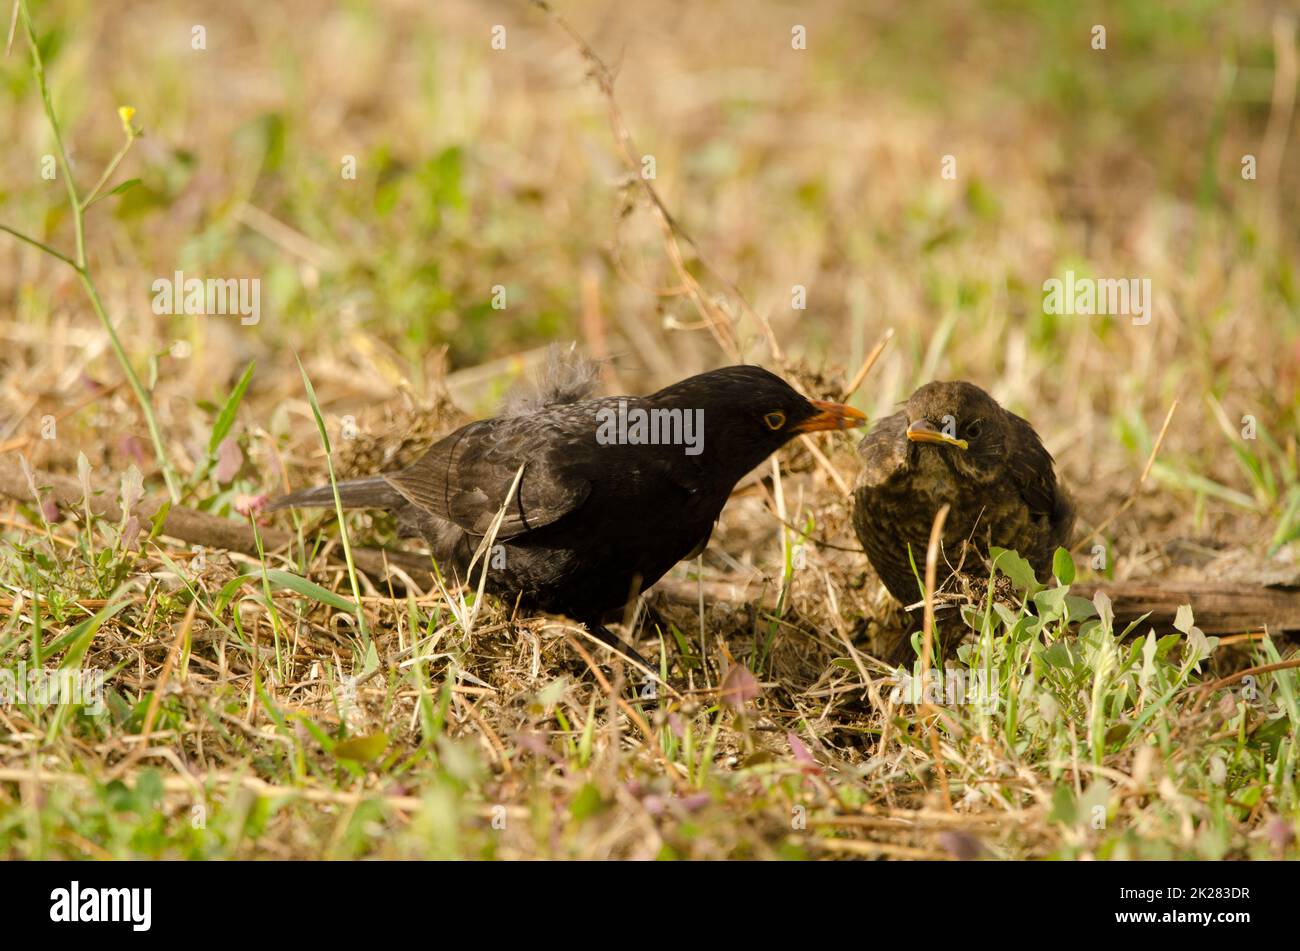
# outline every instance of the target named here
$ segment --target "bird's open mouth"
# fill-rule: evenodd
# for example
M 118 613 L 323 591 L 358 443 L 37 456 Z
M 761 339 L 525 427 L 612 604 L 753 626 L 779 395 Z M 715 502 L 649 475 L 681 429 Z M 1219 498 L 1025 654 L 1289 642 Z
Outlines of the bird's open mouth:
M 906 431 L 907 439 L 912 442 L 923 443 L 934 443 L 955 446 L 963 450 L 969 449 L 967 441 L 947 434 L 935 427 L 928 420 L 919 420 L 910 424 Z
M 801 433 L 830 430 L 844 430 L 864 425 L 867 420 L 865 414 L 847 405 L 824 401 L 810 400 L 811 405 L 817 410 L 816 414 L 795 426 L 794 430 Z

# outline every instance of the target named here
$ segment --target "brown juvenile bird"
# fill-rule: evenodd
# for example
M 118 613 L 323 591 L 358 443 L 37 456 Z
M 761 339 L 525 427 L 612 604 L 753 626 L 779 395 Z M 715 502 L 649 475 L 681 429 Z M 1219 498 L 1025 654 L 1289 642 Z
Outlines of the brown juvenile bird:
M 546 400 L 524 402 L 503 415 L 465 425 L 431 447 L 424 456 L 404 470 L 337 484 L 343 506 L 387 509 L 396 513 L 401 529 L 426 539 L 443 574 L 466 581 L 471 558 L 503 508 L 504 512 L 487 562 L 487 590 L 513 605 L 566 615 L 585 624 L 596 636 L 645 663 L 601 624 L 607 615 L 656 582 L 677 562 L 703 549 L 722 508 L 737 481 L 797 434 L 863 425 L 865 415 L 847 406 L 807 399 L 775 375 L 757 366 L 726 367 L 689 378 L 648 396 L 583 399 L 589 387 L 573 387 Z M 271 502 L 270 509 L 334 505 L 332 488 L 327 485 L 291 493 Z
M 966 544 L 983 559 L 990 545 L 1017 551 L 1041 578 L 1049 572 L 1056 547 L 1066 544 L 1074 523 L 1075 507 L 1055 476 L 1052 459 L 1028 421 L 1004 409 L 978 386 L 961 381 L 928 383 L 915 391 L 900 412 L 878 421 L 858 446 L 863 465 L 854 493 L 853 524 L 868 558 L 890 593 L 906 606 L 923 599 L 923 590 L 909 560 L 909 546 L 919 574 L 923 577 L 928 541 L 936 514 L 945 503 L 950 506 L 944 528 L 937 582 L 941 587 L 961 562 Z M 905 638 L 890 662 L 900 662 L 911 654 L 910 644 Z M 966 561 L 966 568 L 983 568 Z

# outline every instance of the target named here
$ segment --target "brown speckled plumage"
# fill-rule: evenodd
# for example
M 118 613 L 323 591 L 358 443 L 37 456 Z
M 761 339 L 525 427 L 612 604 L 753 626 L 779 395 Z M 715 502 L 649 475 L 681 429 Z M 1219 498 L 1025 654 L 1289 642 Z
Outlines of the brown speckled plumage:
M 914 391 L 902 411 L 877 422 L 858 447 L 863 466 L 854 493 L 853 525 L 870 561 L 890 593 L 905 605 L 918 602 L 923 595 L 909 560 L 909 545 L 919 573 L 923 575 L 927 545 L 935 516 L 944 503 L 950 506 L 944 529 L 939 581 L 942 586 L 966 555 L 965 568 L 984 571 L 983 562 L 971 563 L 967 546 L 982 559 L 991 545 L 1014 550 L 1028 560 L 1040 578 L 1049 573 L 1055 548 L 1067 544 L 1076 514 L 1071 499 L 1056 479 L 1052 458 L 1027 420 L 1005 410 L 978 386 L 964 382 L 932 382 Z M 911 652 L 906 642 L 894 661 Z M 953 439 L 939 442 L 942 432 Z M 965 440 L 966 449 L 954 440 Z

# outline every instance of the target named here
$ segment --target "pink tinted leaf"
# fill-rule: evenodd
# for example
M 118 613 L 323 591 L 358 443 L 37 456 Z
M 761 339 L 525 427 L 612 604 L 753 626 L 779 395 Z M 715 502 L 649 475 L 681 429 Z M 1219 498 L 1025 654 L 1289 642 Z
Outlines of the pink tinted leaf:
M 720 687 L 720 695 L 722 702 L 739 712 L 743 711 L 745 704 L 757 698 L 760 694 L 759 683 L 752 673 L 742 664 L 736 662 L 729 667 Z
M 144 444 L 138 436 L 132 434 L 122 435 L 118 442 L 118 449 L 121 454 L 138 466 L 144 465 L 147 461 L 147 457 Z
M 232 481 L 243 465 L 244 457 L 236 438 L 227 436 L 219 445 L 217 452 L 217 464 L 215 470 L 215 475 L 218 482 L 224 484 Z
M 959 861 L 971 861 L 982 857 L 986 853 L 982 844 L 976 837 L 963 831 L 955 830 L 946 830 L 939 834 L 938 839 L 941 846 L 955 859 Z
M 1290 845 L 1294 843 L 1296 838 L 1294 829 L 1290 822 L 1280 816 L 1275 816 L 1266 824 L 1265 833 L 1269 841 L 1278 852 L 1285 851 Z
M 236 496 L 233 502 L 234 509 L 240 514 L 246 516 L 258 514 L 269 503 L 269 496 L 265 494 L 241 494 Z
M 124 550 L 134 550 L 141 530 L 141 523 L 139 518 L 132 514 L 127 520 L 122 535 L 122 546 Z
M 787 731 L 787 740 L 789 744 L 795 760 L 804 766 L 817 768 L 818 764 L 813 756 L 801 739 L 792 731 Z
M 705 807 L 712 801 L 712 797 L 706 792 L 699 792 L 690 794 L 681 798 L 679 801 L 680 806 L 688 813 L 693 813 Z

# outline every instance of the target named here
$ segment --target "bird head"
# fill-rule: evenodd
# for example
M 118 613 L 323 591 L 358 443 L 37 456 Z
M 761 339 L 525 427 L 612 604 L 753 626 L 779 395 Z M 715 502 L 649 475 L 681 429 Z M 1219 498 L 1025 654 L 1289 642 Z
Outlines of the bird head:
M 918 388 L 906 402 L 908 458 L 921 469 L 947 467 L 975 484 L 990 484 L 1001 478 L 1005 466 L 1009 421 L 1007 414 L 997 402 L 979 387 L 964 381 L 943 382 L 935 381 Z
M 738 472 L 737 479 L 797 435 L 820 431 L 845 430 L 864 425 L 867 417 L 848 405 L 806 398 L 779 377 L 757 366 L 736 365 L 700 374 L 668 387 L 649 397 L 654 404 L 701 409 L 705 433 L 704 452 L 712 458 L 727 460 L 727 470 Z

